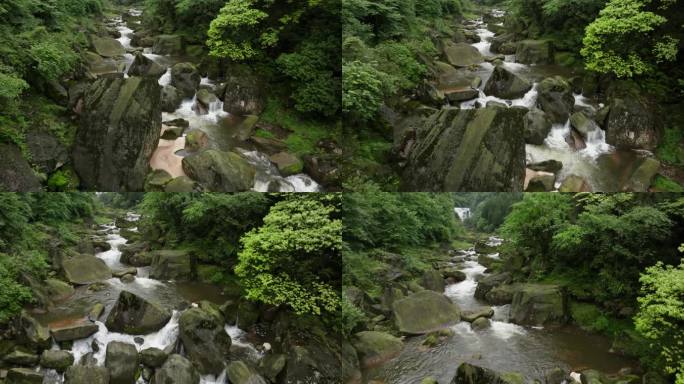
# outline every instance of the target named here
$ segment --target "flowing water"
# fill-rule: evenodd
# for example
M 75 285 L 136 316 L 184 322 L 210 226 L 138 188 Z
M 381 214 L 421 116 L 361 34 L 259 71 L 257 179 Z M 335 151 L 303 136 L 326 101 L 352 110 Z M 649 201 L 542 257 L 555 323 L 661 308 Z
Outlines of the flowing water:
M 224 111 L 223 102 L 219 100 L 209 105 L 208 111 L 198 111 L 196 96 L 183 100 L 177 110 L 171 113 L 162 112 L 162 121 L 185 119 L 190 123 L 185 132 L 195 129 L 203 131 L 208 135 L 210 148 L 226 151 L 230 150 L 248 154 L 244 157 L 256 168 L 256 176 L 253 190 L 261 192 L 318 192 L 322 190 L 320 185 L 309 176 L 303 173 L 286 177 L 282 177 L 277 169 L 266 155 L 257 151 L 249 144 L 236 138 L 237 129 L 243 120 Z M 122 61 L 125 65 L 124 76 L 128 77 L 127 73 L 134 59 L 133 51 L 141 50 L 146 57 L 168 69 L 158 81 L 161 86 L 169 85 L 171 81 L 171 72 L 170 67 L 179 62 L 187 61 L 187 58 L 168 55 L 153 54 L 150 48 L 138 48 L 131 45 L 133 30 L 121 16 L 112 20 L 111 24 L 121 35 L 118 40 L 127 51 Z M 176 140 L 160 140 L 150 162 L 152 169 L 164 169 L 173 177 L 185 176 L 182 166 L 182 158 L 189 155 L 185 150 L 185 133 Z M 198 87 L 213 90 L 216 85 L 211 79 L 204 77 Z M 142 11 L 130 8 L 127 13 L 132 16 L 138 17 L 142 15 Z M 162 132 L 167 128 L 163 125 Z
M 454 335 L 431 349 L 422 345 L 425 337 L 407 337 L 403 351 L 395 358 L 383 365 L 366 372 L 367 378 L 388 384 L 414 384 L 429 376 L 434 378 L 441 384 L 447 384 L 451 382 L 459 365 L 464 362 L 492 369 L 498 372 L 518 372 L 528 379 L 537 379 L 543 382 L 545 372 L 557 367 L 570 371 L 593 369 L 608 373 L 617 373 L 622 367 L 636 367 L 636 361 L 608 352 L 611 346 L 610 339 L 584 331 L 574 326 L 554 327 L 525 327 L 508 322 L 510 305 L 493 306 L 495 312 L 489 329 L 471 330 L 470 323 L 463 321 L 451 327 Z M 463 310 L 475 310 L 488 305 L 474 298 L 478 279 L 486 275 L 484 266 L 477 262 L 478 254 L 472 248 L 453 257 L 452 265 L 458 265 L 467 277 L 464 281 L 447 286 L 444 293 Z M 502 244 L 501 238 L 491 237 L 488 246 L 495 247 Z M 500 257 L 496 253 L 488 256 L 496 258 Z
M 577 151 L 565 141 L 571 131 L 569 119 L 566 123 L 554 125 L 543 145 L 526 145 L 526 158 L 528 165 L 548 160 L 557 160 L 563 162 L 563 168 L 557 175 L 557 189 L 563 180 L 571 175 L 582 176 L 595 191 L 620 191 L 642 158 L 651 155 L 650 153 L 625 150 L 618 150 L 605 142 L 605 132 L 601 129 L 591 133 L 585 140 L 586 148 Z M 515 55 L 505 55 L 504 67 L 530 80 L 534 87 L 520 99 L 507 100 L 484 94 L 484 88 L 494 69 L 493 64 L 486 62 L 482 63 L 474 72 L 482 79 L 478 98 L 460 103 L 461 108 L 467 109 L 485 105 L 491 101 L 501 102 L 511 106 L 523 106 L 529 108 L 536 106 L 538 94 L 537 86 L 540 81 L 547 77 L 558 75 L 568 78 L 575 75 L 570 69 L 556 65 L 528 65 L 515 62 Z M 486 57 L 495 55 L 491 50 L 491 38 L 496 34 L 489 30 L 486 23 L 481 19 L 473 22 L 471 26 L 482 40 L 472 45 Z M 581 95 L 575 95 L 575 107 L 594 111 L 603 106 Z M 495 9 L 492 14 L 501 16 L 505 12 Z
M 204 283 L 164 281 L 149 278 L 148 267 L 139 267 L 135 280 L 125 284 L 117 277 L 105 281 L 101 289 L 89 290 L 87 286 L 78 287 L 73 295 L 44 314 L 36 316 L 42 323 L 67 322 L 83 319 L 93 305 L 102 303 L 105 309 L 99 320 L 93 322 L 98 325 L 98 331 L 90 337 L 75 341 L 71 350 L 77 363 L 85 356 L 91 353 L 99 365 L 104 365 L 107 344 L 112 341 L 119 341 L 133 344 L 138 351 L 152 347 L 168 351 L 178 351 L 179 331 L 179 318 L 184 310 L 201 300 L 207 300 L 216 304 L 223 304 L 227 299 L 221 292 L 219 287 Z M 108 331 L 104 321 L 115 304 L 121 291 L 128 291 L 146 299 L 172 311 L 172 316 L 168 323 L 158 331 L 144 335 L 131 335 Z M 102 260 L 114 271 L 130 268 L 121 262 L 120 246 L 126 244 L 127 240 L 121 236 L 119 228 L 112 223 L 101 226 L 99 232 L 111 246 L 110 250 L 94 255 Z M 247 340 L 247 333 L 235 326 L 226 325 L 224 329 L 232 339 L 231 354 L 245 361 L 257 362 L 263 355 Z M 217 377 L 209 375 L 201 377 L 200 384 L 227 384 L 225 372 Z M 63 376 L 52 370 L 46 372 L 50 383 L 58 384 L 63 382 Z M 133 222 L 138 220 L 140 216 L 130 212 L 126 219 Z M 145 384 L 141 376 L 137 384 Z M 135 226 L 131 231 L 138 231 Z M 52 347 L 58 349 L 56 344 Z

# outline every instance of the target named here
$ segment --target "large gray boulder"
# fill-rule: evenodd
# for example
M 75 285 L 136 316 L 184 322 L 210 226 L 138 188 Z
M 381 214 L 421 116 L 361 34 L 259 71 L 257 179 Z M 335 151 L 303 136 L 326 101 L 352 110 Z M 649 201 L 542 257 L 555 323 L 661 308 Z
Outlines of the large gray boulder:
M 619 148 L 632 149 L 645 149 L 651 151 L 655 150 L 660 140 L 662 133 L 657 117 L 652 108 L 647 102 L 637 97 L 626 97 L 622 98 L 613 98 L 610 102 L 610 110 L 608 114 L 606 125 L 606 142 Z
M 94 283 L 100 281 L 106 280 L 112 277 L 111 271 L 104 261 L 94 256 L 83 255 L 79 255 L 68 258 L 63 258 L 61 264 L 62 269 L 67 280 L 71 283 L 81 285 Z
M 529 81 L 507 69 L 502 65 L 498 66 L 496 66 L 491 76 L 487 82 L 484 89 L 485 94 L 495 96 L 504 99 L 519 99 L 532 89 L 532 85 Z
M 486 295 L 493 289 L 501 285 L 509 283 L 511 280 L 511 276 L 507 273 L 501 273 L 499 274 L 492 274 L 484 277 L 479 280 L 474 295 L 475 298 L 482 300 L 486 300 Z
M 227 76 L 225 93 L 223 97 L 224 104 L 223 107 L 225 111 L 235 115 L 243 116 L 250 115 L 261 115 L 265 105 L 264 94 L 264 86 L 258 76 L 245 66 L 233 66 L 228 72 Z
M 0 143 L 0 154 L 4 160 L 0 162 L 0 191 L 9 192 L 32 192 L 39 191 L 41 187 L 40 181 L 31 168 L 29 164 L 23 156 L 19 147 L 13 144 Z
M 138 335 L 146 334 L 157 331 L 166 325 L 171 317 L 171 313 L 167 310 L 159 305 L 146 300 L 132 293 L 126 291 L 122 291 L 115 305 L 112 309 L 107 318 L 105 323 L 109 331 Z
M 523 284 L 518 286 L 517 290 L 513 296 L 510 313 L 510 320 L 516 324 L 529 325 L 561 324 L 566 322 L 567 318 L 567 301 L 566 296 L 562 288 L 556 285 L 536 284 Z
M 62 350 L 45 350 L 41 356 L 40 363 L 41 366 L 50 369 L 54 369 L 60 372 L 64 372 L 69 366 L 73 365 L 74 361 L 74 357 L 71 352 Z
M 77 132 L 72 156 L 75 169 L 79 176 L 83 187 L 103 191 L 142 191 L 149 167 L 149 161 L 158 143 L 161 124 L 161 112 L 160 103 L 161 89 L 156 79 L 150 78 L 132 77 L 127 79 L 106 77 L 95 81 L 84 94 L 84 105 L 80 126 Z
M 193 264 L 194 262 L 192 254 L 186 250 L 158 250 L 151 252 L 152 258 L 150 277 L 157 279 L 186 281 L 194 279 Z
M 40 350 L 47 349 L 51 346 L 51 338 L 49 328 L 40 323 L 39 321 L 30 315 L 27 311 L 23 310 L 19 318 L 19 326 L 22 330 L 23 342 L 29 347 Z
M 166 69 L 157 63 L 152 60 L 148 58 L 141 52 L 136 52 L 135 57 L 128 71 L 128 76 L 148 76 L 157 79 L 165 73 Z
M 104 37 L 92 36 L 91 41 L 92 46 L 96 53 L 103 57 L 113 57 L 122 56 L 125 54 L 125 50 L 122 44 L 117 40 L 113 38 L 108 37 Z
M 460 309 L 443 294 L 428 290 L 424 290 L 413 294 L 405 298 L 395 301 L 392 306 L 396 324 L 398 329 L 403 333 L 410 334 L 425 334 L 454 324 L 460 321 Z
M 217 375 L 221 373 L 225 367 L 225 362 L 230 353 L 230 349 L 232 342 L 230 337 L 225 331 L 223 327 L 224 321 L 218 310 L 214 311 L 200 308 L 191 308 L 183 313 L 179 319 L 180 335 L 180 339 L 189 358 L 201 374 L 210 374 Z
M 410 191 L 522 191 L 525 177 L 525 158 L 524 119 L 527 109 L 516 107 L 511 108 L 487 107 L 486 108 L 462 110 L 455 108 L 445 108 L 429 117 L 416 133 L 416 142 L 408 157 L 408 162 L 402 178 L 401 189 Z
M 537 102 L 539 107 L 543 110 L 554 123 L 565 124 L 574 108 L 575 101 L 571 86 L 563 77 L 556 76 L 547 78 L 540 82 L 537 88 L 538 92 L 538 98 Z
M 648 192 L 656 176 L 660 172 L 661 164 L 656 158 L 647 157 L 639 161 L 634 171 L 622 188 L 623 191 L 636 192 Z
M 171 69 L 171 85 L 175 87 L 184 97 L 189 98 L 193 97 L 201 81 L 201 77 L 197 68 L 192 63 L 177 63 Z
M 131 344 L 117 341 L 112 341 L 107 346 L 106 352 L 105 365 L 110 373 L 110 384 L 135 384 L 136 380 L 136 376 L 139 366 L 139 359 L 137 350 L 135 346 Z
M 456 67 L 467 67 L 484 62 L 484 58 L 480 52 L 476 48 L 469 44 L 465 43 L 460 43 L 446 42 L 444 49 L 444 54 L 450 64 Z
M 64 377 L 64 384 L 109 384 L 110 380 L 108 368 L 91 365 L 75 365 L 68 368 Z
M 525 116 L 525 142 L 529 144 L 542 145 L 552 129 L 552 123 L 544 111 L 537 108 L 532 108 Z
M 570 120 L 571 125 L 575 130 L 581 134 L 584 139 L 587 139 L 591 133 L 600 129 L 601 129 L 597 123 L 590 118 L 583 112 L 576 112 L 571 115 Z
M 152 53 L 163 55 L 181 55 L 183 52 L 183 47 L 182 40 L 181 36 L 175 35 L 160 35 L 155 38 L 153 47 L 152 48 Z
M 171 85 L 163 86 L 161 98 L 161 107 L 162 111 L 166 112 L 171 113 L 178 109 L 182 102 L 183 96 L 177 89 L 177 88 Z
M 54 323 L 49 326 L 52 335 L 56 342 L 79 340 L 80 339 L 86 338 L 97 332 L 99 329 L 98 325 L 86 319 L 78 319 L 76 320 L 68 321 L 66 322 L 62 321 Z
M 403 348 L 403 343 L 401 339 L 384 332 L 372 331 L 366 331 L 355 334 L 352 343 L 357 352 L 362 366 L 367 367 L 377 366 L 397 356 Z
M 450 384 L 514 384 L 514 381 L 507 380 L 503 379 L 501 375 L 492 370 L 473 365 L 469 363 L 462 363 L 458 368 L 455 376 L 452 380 Z M 520 382 L 522 384 L 522 378 Z
M 191 178 L 196 181 L 209 191 L 220 192 L 237 192 L 250 190 L 254 184 L 254 179 L 256 172 L 255 167 L 248 162 L 240 155 L 234 152 L 227 152 L 213 149 L 209 149 L 194 155 L 184 157 L 182 161 L 182 166 L 185 173 Z
M 154 380 L 154 384 L 199 384 L 200 378 L 198 372 L 189 360 L 182 356 L 177 354 L 172 354 L 161 367 L 155 371 Z
M 516 61 L 520 63 L 529 64 L 554 64 L 554 49 L 551 40 L 524 40 L 519 42 L 518 41 L 516 53 Z
M 233 361 L 228 365 L 227 372 L 228 379 L 231 384 L 267 384 L 268 382 L 253 368 L 241 361 Z

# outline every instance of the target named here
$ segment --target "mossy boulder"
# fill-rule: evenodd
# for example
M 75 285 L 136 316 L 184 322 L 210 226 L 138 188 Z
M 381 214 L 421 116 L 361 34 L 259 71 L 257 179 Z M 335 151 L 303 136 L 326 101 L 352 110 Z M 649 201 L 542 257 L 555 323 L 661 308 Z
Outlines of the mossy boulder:
M 162 88 L 161 99 L 161 111 L 171 113 L 178 109 L 182 102 L 183 96 L 178 90 L 177 88 L 171 85 L 167 85 Z
M 524 325 L 535 325 L 562 324 L 567 321 L 567 298 L 565 293 L 561 287 L 556 285 L 538 284 L 524 284 L 519 286 L 517 291 L 513 296 L 510 313 L 510 318 L 513 323 Z
M 470 191 L 477 190 L 500 191 L 522 191 L 525 177 L 525 158 L 524 119 L 527 109 L 516 107 L 509 108 L 487 107 L 479 109 L 471 109 L 445 108 L 429 117 L 416 133 L 416 141 L 408 157 L 408 162 L 401 181 L 401 189 L 408 191 Z
M 254 184 L 254 179 L 256 172 L 255 167 L 248 162 L 240 155 L 234 152 L 228 152 L 211 149 L 190 156 L 184 157 L 182 161 L 183 169 L 187 175 L 200 184 L 209 191 L 222 192 L 234 192 L 250 190 Z
M 623 190 L 633 192 L 647 192 L 652 184 L 661 167 L 661 163 L 655 158 L 648 157 L 641 160 L 633 173 L 623 187 Z
M 41 372 L 37 372 L 33 369 L 25 368 L 11 368 L 7 373 L 6 380 L 7 384 L 43 384 L 44 374 Z
M 288 152 L 280 152 L 270 156 L 270 159 L 277 167 L 282 176 L 284 177 L 300 173 L 303 171 L 303 161 L 298 157 Z
M 201 374 L 209 374 L 218 375 L 225 369 L 225 362 L 230 352 L 231 339 L 225 331 L 223 327 L 224 322 L 218 311 L 210 311 L 200 308 L 191 308 L 183 313 L 179 319 L 180 339 L 189 358 Z
M 46 368 L 57 370 L 57 372 L 64 372 L 68 368 L 74 364 L 74 356 L 68 351 L 63 351 L 45 350 L 40 357 L 40 365 Z
M 581 134 L 584 139 L 587 139 L 591 133 L 597 130 L 601 129 L 597 123 L 590 118 L 583 112 L 576 112 L 571 115 L 570 120 L 571 125 L 575 130 Z
M 198 184 L 187 176 L 180 176 L 175 178 L 165 185 L 164 192 L 177 192 L 175 193 L 184 192 L 196 192 L 200 190 L 200 188 Z
M 525 130 L 524 134 L 526 143 L 536 145 L 542 145 L 552 129 L 552 122 L 546 114 L 545 112 L 537 108 L 532 108 L 525 116 Z
M 491 318 L 494 314 L 493 308 L 489 307 L 483 307 L 476 310 L 468 311 L 463 311 L 461 314 L 461 320 L 469 322 L 473 322 L 479 318 Z
M 256 370 L 240 360 L 234 361 L 229 364 L 227 370 L 227 376 L 231 384 L 267 384 L 267 382 Z
M 98 325 L 86 319 L 76 319 L 78 320 L 65 321 L 61 321 L 50 324 L 50 331 L 55 341 L 60 342 L 77 340 L 86 338 L 97 332 L 99 329 Z
M 532 89 L 532 85 L 528 80 L 517 74 L 507 69 L 503 66 L 496 66 L 491 76 L 487 82 L 484 89 L 485 94 L 495 96 L 504 99 L 519 99 Z
M 362 366 L 367 368 L 379 365 L 397 356 L 403 347 L 403 343 L 400 339 L 385 332 L 369 331 L 365 331 L 354 334 L 354 339 L 352 343 L 358 354 Z
M 0 164 L 0 190 L 11 192 L 33 192 L 42 190 L 40 180 L 34 173 L 30 165 L 23 156 L 19 147 L 14 144 L 4 143 L 0 143 L 0 154 L 2 152 L 3 160 Z
M 583 177 L 575 175 L 569 175 L 563 180 L 559 189 L 560 192 L 591 192 L 592 190 L 591 184 L 585 179 Z
M 111 341 L 106 348 L 106 352 L 105 365 L 110 373 L 110 384 L 128 384 L 135 383 L 136 379 L 136 374 L 139 367 L 139 356 L 136 347 L 132 344 L 115 341 Z
M 187 98 L 193 97 L 201 81 L 201 77 L 197 68 L 191 63 L 177 63 L 171 69 L 171 85 L 175 87 L 179 92 L 182 95 Z
M 75 365 L 68 368 L 64 377 L 64 384 L 110 384 L 110 375 L 107 368 L 93 365 Z
M 166 325 L 171 317 L 171 313 L 166 309 L 157 304 L 144 299 L 130 292 L 122 291 L 116 303 L 109 314 L 105 323 L 109 331 L 138 335 L 146 334 L 157 331 Z
M 186 151 L 194 152 L 207 147 L 209 142 L 209 138 L 207 134 L 203 131 L 198 129 L 194 129 L 189 131 L 186 135 L 185 147 Z
M 167 359 L 168 357 L 167 353 L 157 348 L 152 347 L 144 349 L 140 353 L 140 359 L 142 364 L 148 367 L 155 368 L 161 367 Z
M 445 287 L 445 283 L 443 275 L 438 270 L 431 269 L 424 272 L 422 276 L 421 282 L 421 286 L 427 289 L 440 293 L 444 292 Z
M 165 55 L 179 55 L 183 54 L 183 44 L 181 36 L 175 35 L 160 35 L 155 38 L 153 47 L 152 48 L 152 52 L 156 54 Z
M 442 294 L 429 290 L 425 290 L 396 301 L 392 305 L 397 327 L 402 333 L 411 334 L 425 334 L 454 324 L 460 321 L 460 311 L 458 307 Z M 425 316 L 428 312 L 431 316 Z
M 68 258 L 63 258 L 61 265 L 65 276 L 68 281 L 73 284 L 82 285 L 94 283 L 100 281 L 106 280 L 112 277 L 111 271 L 104 261 L 93 256 L 80 255 Z
M 46 327 L 24 310 L 19 317 L 19 325 L 22 331 L 23 342 L 28 346 L 39 350 L 46 349 L 51 346 L 51 335 L 48 327 Z
M 662 133 L 662 128 L 658 121 L 658 117 L 653 108 L 647 101 L 640 97 L 628 96 L 623 97 L 616 97 L 610 100 L 608 115 L 606 121 L 606 142 L 619 148 L 630 149 L 643 149 L 651 151 L 655 150 L 659 144 Z
M 556 76 L 547 78 L 540 82 L 537 88 L 538 92 L 537 104 L 547 115 L 553 123 L 560 124 L 565 124 L 574 108 L 575 101 L 571 86 L 566 79 L 560 76 Z
M 505 380 L 498 374 L 492 370 L 473 365 L 469 363 L 462 363 L 457 369 L 456 375 L 451 382 L 451 384 L 515 384 L 515 383 Z
M 154 381 L 155 384 L 199 384 L 200 380 L 200 376 L 195 368 L 189 360 L 182 356 L 177 354 L 171 354 L 164 363 L 161 368 L 155 370 Z
M 233 65 L 227 70 L 226 88 L 223 100 L 224 102 L 223 107 L 225 111 L 237 116 L 256 115 L 260 115 L 263 111 L 265 106 L 264 99 L 264 85 L 257 74 L 252 71 L 248 66 L 242 65 Z
M 506 273 L 501 273 L 499 274 L 492 274 L 484 277 L 479 280 L 476 289 L 474 296 L 477 299 L 482 300 L 486 300 L 486 295 L 494 288 L 501 285 L 506 284 L 510 282 L 511 278 L 510 274 Z
M 16 365 L 20 366 L 31 367 L 39 363 L 39 356 L 34 353 L 20 349 L 16 349 L 3 357 L 3 362 L 10 365 Z
M 154 61 L 148 58 L 141 52 L 136 52 L 134 59 L 128 71 L 129 76 L 148 76 L 157 79 L 165 73 L 166 69 Z
M 287 362 L 287 357 L 285 354 L 271 353 L 263 357 L 259 362 L 258 368 L 262 375 L 274 383 L 277 382 L 277 378 L 283 370 Z
M 172 176 L 165 170 L 161 169 L 151 171 L 146 178 L 145 182 L 145 186 L 144 190 L 148 192 L 159 192 L 164 191 L 165 186 L 172 180 Z
M 91 36 L 91 43 L 94 50 L 97 54 L 103 57 L 113 57 L 122 56 L 125 54 L 125 50 L 122 44 L 118 40 L 109 37 L 105 37 Z
M 473 65 L 477 65 L 483 62 L 484 58 L 480 52 L 476 48 L 469 44 L 465 43 L 455 43 L 448 41 L 444 47 L 444 54 L 448 62 L 455 67 L 468 67 Z

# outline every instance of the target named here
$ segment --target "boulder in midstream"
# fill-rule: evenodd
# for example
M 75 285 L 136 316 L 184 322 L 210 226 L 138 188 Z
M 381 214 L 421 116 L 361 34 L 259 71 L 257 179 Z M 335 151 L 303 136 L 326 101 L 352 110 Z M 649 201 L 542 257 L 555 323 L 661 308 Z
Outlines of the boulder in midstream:
M 580 133 L 585 140 L 589 137 L 590 133 L 600 129 L 597 123 L 590 118 L 583 112 L 576 112 L 571 115 L 570 120 L 571 126 Z
M 131 77 L 126 79 L 116 78 L 103 78 L 96 80 L 84 94 L 84 105 L 80 126 L 77 132 L 72 157 L 75 169 L 81 179 L 81 183 L 85 188 L 112 191 L 139 191 L 143 189 L 144 179 L 148 172 L 150 159 L 159 139 L 161 122 L 161 114 L 160 101 L 161 89 L 156 80 L 152 78 Z
M 66 278 L 70 283 L 82 285 L 96 282 L 106 280 L 112 277 L 111 271 L 104 261 L 94 256 L 80 255 L 62 259 L 61 266 Z
M 397 356 L 403 347 L 403 343 L 401 339 L 384 332 L 372 331 L 364 331 L 354 335 L 353 345 L 356 350 L 363 367 L 367 368 L 379 365 Z
M 519 42 L 518 41 L 516 52 L 516 61 L 520 63 L 529 64 L 554 64 L 554 48 L 552 42 L 549 40 L 524 40 Z
M 474 295 L 475 299 L 485 300 L 487 293 L 491 291 L 495 287 L 499 286 L 503 284 L 507 284 L 511 279 L 510 273 L 501 273 L 499 274 L 494 274 L 486 276 L 479 280 Z
M 505 374 L 499 374 L 492 370 L 473 365 L 469 363 L 462 363 L 458 368 L 455 376 L 449 384 L 517 384 L 518 380 L 516 380 L 511 377 L 507 379 Z M 523 382 L 522 377 L 519 382 Z M 516 373 L 515 376 L 519 376 Z
M 128 76 L 148 76 L 157 79 L 165 73 L 166 69 L 154 61 L 150 59 L 140 52 L 136 52 L 135 57 L 128 71 Z
M 560 76 L 546 78 L 537 86 L 538 94 L 537 104 L 546 113 L 553 123 L 564 124 L 568 119 L 573 109 L 575 102 L 571 87 L 567 80 Z
M 281 175 L 285 177 L 296 174 L 301 173 L 303 169 L 303 163 L 301 159 L 294 155 L 288 152 L 280 152 L 271 156 L 270 155 L 270 160 L 276 165 Z
M 93 365 L 75 365 L 68 368 L 64 377 L 64 384 L 110 384 L 110 376 L 107 368 Z
M 54 322 L 49 325 L 50 330 L 53 337 L 57 342 L 78 340 L 81 339 L 86 338 L 97 332 L 99 329 L 98 325 L 86 319 L 74 319 L 76 320 Z
M 460 309 L 443 294 L 428 290 L 419 292 L 415 293 L 405 298 L 393 302 L 392 307 L 396 325 L 400 332 L 408 334 L 423 334 L 455 324 L 460 320 Z M 427 312 L 431 316 L 424 316 Z
M 496 66 L 491 76 L 487 82 L 484 89 L 485 94 L 504 99 L 516 99 L 523 96 L 532 89 L 532 84 L 526 79 L 502 66 Z
M 171 317 L 171 313 L 162 307 L 130 292 L 122 291 L 119 295 L 118 299 L 108 316 L 105 323 L 109 331 L 119 332 L 128 334 L 137 335 L 146 334 L 157 331 L 166 325 Z
M 565 293 L 561 287 L 556 285 L 538 284 L 521 284 L 513 296 L 510 313 L 510 320 L 516 324 L 536 326 L 550 324 L 564 324 L 567 320 L 567 298 Z
M 552 128 L 552 123 L 544 111 L 537 108 L 533 108 L 525 115 L 525 139 L 526 143 L 536 145 L 543 145 Z
M 43 384 L 44 374 L 41 372 L 37 372 L 33 369 L 25 368 L 11 368 L 7 373 L 6 379 L 8 384 L 10 383 L 17 384 Z
M 194 257 L 188 250 L 157 250 L 151 252 L 151 264 L 150 277 L 157 279 L 172 280 L 188 281 L 193 279 L 195 275 L 194 268 Z
M 177 354 L 171 354 L 161 367 L 155 370 L 154 381 L 155 384 L 199 384 L 200 380 L 200 376 L 195 368 L 189 360 L 182 356 Z
M 225 111 L 238 116 L 253 115 L 260 115 L 264 108 L 263 90 L 264 86 L 262 82 L 256 74 L 248 67 L 244 65 L 233 65 L 228 71 L 227 76 L 225 93 L 223 96 L 223 107 Z
M 480 52 L 474 47 L 466 43 L 454 43 L 450 41 L 446 41 L 443 50 L 446 58 L 451 65 L 458 67 L 467 67 L 479 64 L 483 62 L 484 58 Z
M 171 69 L 171 85 L 175 87 L 184 97 L 189 98 L 193 97 L 201 81 L 201 77 L 197 68 L 191 63 L 177 63 Z
M 228 152 L 211 149 L 200 152 L 194 155 L 184 157 L 182 161 L 183 170 L 189 177 L 196 181 L 209 191 L 224 192 L 230 192 L 247 191 L 253 187 L 256 171 L 255 167 L 248 162 L 240 155 L 234 152 Z
M 161 97 L 161 108 L 163 112 L 171 113 L 178 109 L 181 104 L 183 97 L 183 95 L 179 92 L 177 88 L 171 85 L 167 85 L 163 87 Z
M 117 40 L 113 38 L 105 37 L 91 36 L 91 43 L 93 48 L 95 52 L 101 56 L 109 58 L 113 57 L 122 56 L 125 54 L 125 50 L 121 43 Z
M 267 382 L 255 369 L 243 362 L 238 360 L 239 361 L 234 361 L 229 364 L 227 370 L 227 375 L 229 380 L 231 384 L 267 384 Z
M 218 375 L 224 370 L 226 359 L 230 352 L 230 347 L 232 343 L 230 336 L 226 333 L 223 327 L 224 322 L 218 310 L 212 311 L 200 308 L 191 308 L 183 313 L 179 319 L 180 339 L 189 358 L 201 374 L 209 374 Z
M 524 119 L 527 109 L 516 107 L 509 108 L 487 107 L 479 109 L 471 109 L 445 108 L 431 116 L 417 129 L 415 144 L 408 156 L 408 161 L 401 180 L 401 189 L 407 191 L 463 191 L 467 190 L 512 191 L 522 191 L 525 177 L 525 158 Z
M 139 356 L 136 347 L 132 344 L 116 341 L 112 341 L 107 346 L 106 352 L 105 365 L 109 371 L 110 375 L 110 384 L 132 384 L 136 382 L 136 378 L 139 365 Z
M 167 359 L 168 357 L 167 353 L 158 348 L 151 347 L 144 349 L 140 352 L 140 357 L 141 363 L 148 367 L 155 368 L 161 367 Z

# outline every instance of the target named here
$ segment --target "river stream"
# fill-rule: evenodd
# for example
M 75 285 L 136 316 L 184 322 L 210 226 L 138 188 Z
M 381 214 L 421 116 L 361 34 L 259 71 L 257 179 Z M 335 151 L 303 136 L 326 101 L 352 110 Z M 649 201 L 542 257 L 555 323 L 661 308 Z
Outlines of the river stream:
M 106 308 L 98 320 L 93 319 L 100 329 L 90 337 L 74 341 L 71 351 L 74 356 L 76 364 L 86 355 L 91 354 L 97 361 L 97 365 L 104 366 L 106 347 L 110 341 L 119 341 L 133 344 L 138 351 L 152 347 L 178 353 L 179 329 L 179 319 L 183 311 L 200 300 L 206 300 L 221 305 L 228 299 L 223 296 L 219 287 L 208 284 L 193 282 L 160 281 L 149 277 L 149 267 L 138 267 L 135 280 L 125 283 L 116 277 L 106 280 L 99 289 L 91 289 L 87 286 L 78 287 L 73 295 L 44 314 L 36 316 L 40 322 L 46 324 L 82 319 L 92 306 L 100 302 Z M 168 323 L 158 331 L 144 335 L 131 335 L 108 331 L 104 321 L 115 304 L 121 291 L 128 291 L 172 311 L 172 316 Z M 127 240 L 120 235 L 120 230 L 112 223 L 101 226 L 99 232 L 111 246 L 111 249 L 94 255 L 102 260 L 114 271 L 131 268 L 121 262 L 120 246 L 126 244 Z M 248 339 L 247 333 L 235 326 L 225 325 L 224 330 L 232 338 L 231 354 L 245 361 L 257 362 L 263 356 Z M 217 377 L 210 375 L 201 376 L 200 384 L 227 384 L 225 371 Z M 53 370 L 47 370 L 45 384 L 63 384 L 64 377 Z M 130 213 L 126 216 L 129 221 L 138 221 L 139 215 Z M 138 380 L 137 384 L 146 384 L 142 376 Z M 55 342 L 52 349 L 60 349 Z M 135 227 L 129 230 L 137 231 Z
M 526 144 L 526 158 L 528 165 L 549 160 L 556 160 L 563 163 L 563 167 L 557 175 L 556 188 L 560 187 L 563 180 L 570 175 L 576 175 L 585 179 L 594 191 L 620 191 L 638 164 L 640 159 L 651 154 L 644 151 L 618 150 L 605 142 L 605 132 L 601 129 L 592 132 L 585 140 L 586 148 L 577 151 L 567 143 L 566 138 L 572 133 L 569 119 L 566 123 L 554 125 L 543 145 Z M 534 84 L 533 88 L 520 99 L 504 100 L 484 93 L 484 88 L 494 69 L 493 65 L 488 62 L 481 63 L 475 73 L 482 79 L 479 96 L 475 99 L 459 103 L 462 108 L 474 108 L 479 105 L 484 106 L 490 101 L 502 102 L 510 106 L 523 106 L 532 109 L 537 103 L 537 84 L 545 78 L 558 75 L 568 78 L 576 74 L 569 69 L 558 65 L 529 65 L 517 63 L 515 55 L 505 55 L 504 67 L 526 78 Z M 497 55 L 491 51 L 491 40 L 495 34 L 481 18 L 466 26 L 476 32 L 482 41 L 472 44 L 485 58 Z M 575 93 L 575 110 L 586 109 L 594 112 L 603 106 L 596 101 Z M 504 15 L 503 11 L 495 10 L 491 14 L 500 17 Z
M 184 150 L 186 133 L 197 128 L 207 134 L 210 148 L 226 151 L 235 151 L 240 153 L 257 169 L 253 190 L 260 192 L 321 192 L 321 186 L 309 176 L 304 173 L 282 177 L 276 166 L 270 161 L 267 155 L 258 151 L 249 143 L 236 138 L 237 131 L 243 119 L 223 111 L 223 101 L 218 100 L 209 105 L 207 113 L 202 113 L 196 107 L 196 96 L 183 100 L 177 110 L 171 113 L 162 112 L 162 122 L 178 119 L 183 119 L 189 121 L 189 126 L 180 137 L 174 140 L 160 139 L 158 146 L 150 161 L 151 168 L 165 170 L 173 177 L 185 176 L 182 166 L 182 158 L 191 155 Z M 121 16 L 109 21 L 121 35 L 118 40 L 127 51 L 123 58 L 125 65 L 124 76 L 128 77 L 127 73 L 134 59 L 133 51 L 141 50 L 145 56 L 165 68 L 167 72 L 160 77 L 159 84 L 163 86 L 171 84 L 171 66 L 178 63 L 190 61 L 187 57 L 153 54 L 151 48 L 141 48 L 130 45 L 135 26 L 129 26 L 125 19 Z M 205 88 L 213 92 L 216 83 L 207 77 L 201 79 L 198 89 Z M 137 9 L 125 10 L 131 16 L 140 17 L 143 12 Z M 169 127 L 162 125 L 162 133 Z
M 616 373 L 623 367 L 633 367 L 637 364 L 630 359 L 609 352 L 611 345 L 610 340 L 602 336 L 584 331 L 574 326 L 552 327 L 532 327 L 516 325 L 507 321 L 510 305 L 492 306 L 495 312 L 489 329 L 473 330 L 468 322 L 463 321 L 451 327 L 454 335 L 432 348 L 423 347 L 424 336 L 407 338 L 401 354 L 385 364 L 366 373 L 368 378 L 389 384 L 415 384 L 427 377 L 433 377 L 441 384 L 449 384 L 453 378 L 459 365 L 464 361 L 500 372 L 518 372 L 528 379 L 537 379 L 544 383 L 544 373 L 558 366 L 567 371 L 594 369 L 608 373 Z M 460 307 L 463 312 L 489 306 L 474 297 L 478 279 L 486 275 L 486 268 L 477 262 L 478 255 L 473 248 L 459 253 L 452 258 L 451 264 L 460 267 L 467 277 L 464 281 L 446 286 L 444 294 Z M 488 246 L 501 245 L 501 238 L 491 237 Z M 487 256 L 495 258 L 500 257 L 496 252 Z

